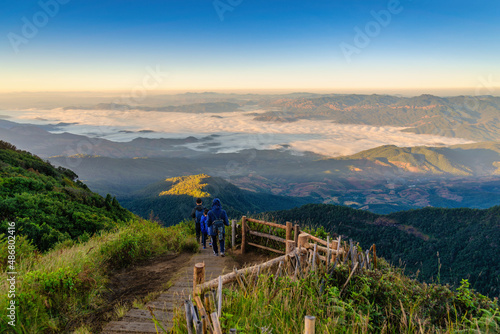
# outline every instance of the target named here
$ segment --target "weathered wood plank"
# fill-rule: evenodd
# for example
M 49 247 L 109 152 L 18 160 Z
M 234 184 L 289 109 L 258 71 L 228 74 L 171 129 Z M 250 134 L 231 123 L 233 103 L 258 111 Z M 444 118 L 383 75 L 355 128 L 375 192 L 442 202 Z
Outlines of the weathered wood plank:
M 252 231 L 252 230 L 248 233 L 252 235 L 261 237 L 266 238 L 279 242 L 287 244 L 286 243 L 286 239 L 284 239 L 280 237 L 269 234 L 267 234 L 262 232 Z
M 251 218 L 246 218 L 246 221 L 251 222 L 257 223 L 260 224 L 274 227 L 286 230 L 286 226 L 284 225 L 279 224 L 270 222 L 263 221 Z

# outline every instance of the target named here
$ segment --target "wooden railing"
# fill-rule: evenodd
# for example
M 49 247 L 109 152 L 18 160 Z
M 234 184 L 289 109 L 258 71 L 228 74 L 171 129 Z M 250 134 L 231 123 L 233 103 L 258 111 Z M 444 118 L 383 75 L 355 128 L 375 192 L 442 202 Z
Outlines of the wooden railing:
M 222 285 L 236 282 L 242 290 L 246 289 L 245 283 L 266 271 L 269 272 L 277 266 L 276 277 L 286 275 L 294 279 L 304 277 L 308 271 L 314 271 L 320 268 L 330 274 L 340 262 L 349 266 L 350 274 L 342 289 L 342 292 L 353 275 L 365 269 L 376 268 L 377 264 L 375 244 L 367 251 L 360 251 L 360 247 L 351 241 L 343 243 L 340 236 L 334 240 L 325 240 L 300 231 L 300 227 L 289 222 L 284 225 L 243 217 L 241 228 L 241 252 L 245 254 L 247 245 L 277 253 L 284 254 L 264 263 L 241 269 L 221 276 L 208 282 L 204 282 L 204 263 L 195 264 L 193 284 L 193 299 L 186 301 L 186 317 L 189 333 L 204 334 L 209 333 L 222 334 L 219 323 L 222 307 Z M 280 245 L 281 250 L 253 242 L 248 241 L 248 236 L 253 236 L 264 242 L 264 240 L 270 240 Z M 314 334 L 314 317 L 306 316 L 305 323 L 306 333 Z M 250 229 L 248 222 L 269 228 L 268 233 Z M 233 220 L 232 236 L 234 250 L 235 246 L 235 222 Z M 285 230 L 285 237 L 270 234 L 275 230 L 282 234 L 282 230 Z M 217 298 L 211 293 L 206 293 L 217 288 Z M 236 332 L 231 329 L 230 333 Z

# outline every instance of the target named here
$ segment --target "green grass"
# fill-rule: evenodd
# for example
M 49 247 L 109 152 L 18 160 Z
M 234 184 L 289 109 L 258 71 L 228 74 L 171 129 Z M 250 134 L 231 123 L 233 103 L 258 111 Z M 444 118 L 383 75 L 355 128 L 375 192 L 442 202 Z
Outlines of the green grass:
M 409 279 L 390 266 L 384 265 L 381 270 L 370 270 L 361 275 L 353 277 L 343 292 L 342 287 L 347 280 L 349 273 L 347 266 L 339 266 L 330 276 L 319 272 L 309 274 L 305 277 L 294 281 L 288 277 L 277 278 L 272 275 L 261 274 L 256 285 L 250 284 L 246 294 L 236 287 L 223 290 L 225 293 L 221 323 L 223 330 L 237 328 L 239 333 L 253 333 L 264 330 L 270 333 L 300 333 L 304 331 L 304 316 L 309 315 L 316 316 L 316 333 L 460 333 L 477 332 L 477 328 L 482 333 L 498 333 L 500 329 L 500 315 L 497 304 L 488 299 L 465 288 L 467 297 L 451 290 L 446 286 L 422 284 Z
M 327 273 L 324 267 L 299 279 L 294 279 L 288 276 L 275 277 L 275 270 L 261 273 L 257 280 L 247 277 L 246 293 L 237 284 L 223 288 L 223 305 L 221 323 L 223 333 L 234 327 L 240 333 L 304 333 L 304 316 L 311 315 L 316 317 L 316 333 L 492 333 L 500 333 L 500 314 L 498 302 L 481 295 L 470 289 L 465 279 L 455 292 L 448 286 L 421 283 L 404 276 L 401 269 L 390 266 L 380 258 L 378 270 L 366 270 L 361 274 L 353 276 L 343 290 L 343 286 L 347 282 L 350 271 L 347 265 L 340 265 Z M 180 311 L 175 320 L 174 333 L 187 333 L 184 316 Z
M 102 298 L 102 294 L 105 290 L 110 270 L 122 268 L 149 258 L 169 252 L 197 251 L 198 247 L 194 237 L 194 225 L 186 222 L 167 228 L 145 220 L 133 219 L 126 224 L 108 232 L 102 232 L 85 242 L 72 241 L 68 240 L 42 255 L 35 251 L 25 239 L 18 239 L 20 254 L 16 269 L 18 273 L 16 291 L 16 327 L 7 324 L 6 312 L 1 312 L 0 333 L 67 333 L 71 330 L 84 325 L 81 320 L 98 310 L 105 302 Z M 7 275 L 3 270 L 0 288 L 0 307 L 5 310 L 9 301 L 7 295 L 8 287 L 6 283 Z M 7 246 L 6 238 L 0 239 L 0 254 L 5 257 Z

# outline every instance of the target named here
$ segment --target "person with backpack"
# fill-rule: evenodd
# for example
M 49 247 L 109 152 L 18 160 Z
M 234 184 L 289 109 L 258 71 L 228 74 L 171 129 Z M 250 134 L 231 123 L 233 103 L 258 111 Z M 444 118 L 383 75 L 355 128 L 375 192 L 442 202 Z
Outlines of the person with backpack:
M 196 203 L 196 207 L 192 209 L 191 217 L 195 219 L 195 224 L 196 238 L 199 243 L 200 241 L 201 228 L 200 221 L 201 223 L 201 218 L 203 215 L 204 207 L 203 207 L 201 198 L 197 198 Z
M 225 249 L 224 245 L 225 231 L 225 226 L 229 226 L 229 222 L 226 211 L 222 209 L 221 203 L 219 199 L 215 198 L 212 204 L 212 209 L 208 213 L 207 225 L 211 230 L 212 244 L 214 255 L 217 256 L 219 255 L 217 243 L 218 241 L 220 245 L 220 254 L 223 258 Z
M 206 249 L 206 245 L 207 235 L 211 235 L 210 230 L 210 229 L 207 225 L 207 220 L 208 216 L 207 215 L 209 211 L 207 208 L 205 208 L 202 216 L 200 222 L 201 229 L 201 233 L 203 249 Z M 211 245 L 212 244 L 208 245 L 211 246 Z

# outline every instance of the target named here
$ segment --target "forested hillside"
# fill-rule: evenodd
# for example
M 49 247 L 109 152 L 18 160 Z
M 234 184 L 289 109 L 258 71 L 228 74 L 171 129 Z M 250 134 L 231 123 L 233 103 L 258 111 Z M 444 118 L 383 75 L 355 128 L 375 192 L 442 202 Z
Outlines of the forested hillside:
M 61 167 L 57 168 L 35 156 L 27 152 L 18 150 L 13 145 L 0 140 L 0 233 L 6 233 L 9 222 L 15 222 L 18 234 L 27 236 L 40 251 L 45 251 L 49 249 L 56 243 L 71 239 L 80 239 L 85 240 L 97 231 L 113 227 L 118 222 L 130 219 L 132 214 L 120 206 L 117 200 L 109 195 L 104 198 L 97 194 L 90 191 L 86 185 L 77 180 L 77 175 L 70 170 Z
M 273 210 L 288 209 L 309 203 L 314 200 L 308 197 L 301 198 L 295 197 L 279 196 L 263 193 L 258 193 L 241 189 L 221 178 L 213 177 L 203 174 L 171 178 L 151 185 L 128 197 L 121 197 L 120 202 L 123 206 L 142 217 L 160 220 L 166 227 L 186 218 L 189 218 L 197 197 L 202 198 L 204 206 L 210 208 L 213 199 L 217 197 L 221 200 L 223 207 L 231 218 L 239 219 L 242 215 Z
M 427 208 L 394 213 L 387 215 L 378 215 L 365 211 L 352 209 L 344 206 L 310 204 L 291 210 L 268 213 L 279 221 L 296 221 L 301 224 L 317 227 L 324 227 L 326 231 L 339 234 L 360 242 L 362 248 L 368 248 L 373 244 L 377 244 L 377 254 L 397 265 L 402 264 L 410 276 L 426 281 L 446 283 L 457 285 L 464 278 L 469 279 L 473 288 L 492 297 L 500 295 L 500 264 L 496 259 L 500 251 L 500 205 L 486 210 Z

